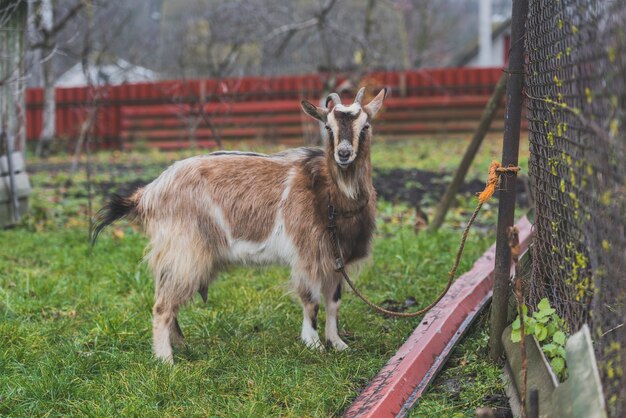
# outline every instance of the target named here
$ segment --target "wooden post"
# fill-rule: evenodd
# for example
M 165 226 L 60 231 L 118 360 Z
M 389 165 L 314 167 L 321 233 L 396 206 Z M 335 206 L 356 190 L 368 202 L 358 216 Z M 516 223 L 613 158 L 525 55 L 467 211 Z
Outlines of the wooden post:
M 501 336 L 506 326 L 507 316 L 511 262 L 511 253 L 508 241 L 508 228 L 513 226 L 514 218 L 516 191 L 516 173 L 506 174 L 506 181 L 502 181 L 500 189 L 493 291 L 490 322 L 490 356 L 493 361 L 498 361 L 503 351 Z M 502 162 L 503 167 L 518 165 L 519 141 L 521 119 L 522 91 L 524 76 L 525 25 L 528 12 L 528 0 L 517 0 L 513 2 L 512 19 L 511 48 L 506 92 L 507 104 L 505 114 L 505 127 L 503 143 Z
M 455 196 L 463 182 L 471 165 L 494 118 L 505 91 L 506 83 L 506 76 L 504 73 L 500 78 L 484 110 L 479 124 L 455 174 L 454 178 L 448 186 L 439 204 L 436 209 L 435 216 L 428 229 L 432 231 L 439 229 L 442 224 Z

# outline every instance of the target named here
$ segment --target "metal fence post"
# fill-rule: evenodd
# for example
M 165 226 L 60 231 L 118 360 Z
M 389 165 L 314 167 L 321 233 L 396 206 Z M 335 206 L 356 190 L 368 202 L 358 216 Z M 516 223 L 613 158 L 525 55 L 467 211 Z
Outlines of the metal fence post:
M 500 188 L 494 276 L 493 295 L 490 322 L 490 357 L 495 361 L 499 359 L 503 351 L 501 336 L 506 326 L 511 258 L 508 244 L 507 229 L 514 224 L 514 218 L 516 191 L 516 173 L 511 173 L 502 179 Z M 526 20 L 528 12 L 528 0 L 514 0 L 512 6 L 511 51 L 510 51 L 506 97 L 505 126 L 503 143 L 502 162 L 503 166 L 518 165 L 519 142 L 522 104 L 522 88 L 524 77 L 524 63 Z

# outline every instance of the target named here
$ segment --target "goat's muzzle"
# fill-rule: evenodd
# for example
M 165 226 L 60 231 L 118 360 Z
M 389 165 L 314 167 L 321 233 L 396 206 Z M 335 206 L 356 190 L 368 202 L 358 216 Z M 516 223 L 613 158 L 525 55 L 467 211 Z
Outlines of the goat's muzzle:
M 350 142 L 346 140 L 342 140 L 338 146 L 336 152 L 335 159 L 338 165 L 342 168 L 347 168 L 354 160 L 354 151 L 352 146 Z

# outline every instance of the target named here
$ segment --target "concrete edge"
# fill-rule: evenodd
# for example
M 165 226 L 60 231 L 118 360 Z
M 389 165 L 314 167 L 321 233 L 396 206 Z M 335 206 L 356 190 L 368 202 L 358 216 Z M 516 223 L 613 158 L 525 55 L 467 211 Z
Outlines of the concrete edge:
M 446 296 L 430 311 L 426 314 L 412 334 L 342 415 L 346 417 L 389 417 L 405 414 L 414 405 L 441 368 L 456 343 L 486 303 L 490 300 L 492 288 L 495 253 L 495 244 L 475 262 L 471 270 L 456 279 Z M 525 216 L 517 224 L 522 252 L 528 247 L 533 227 Z

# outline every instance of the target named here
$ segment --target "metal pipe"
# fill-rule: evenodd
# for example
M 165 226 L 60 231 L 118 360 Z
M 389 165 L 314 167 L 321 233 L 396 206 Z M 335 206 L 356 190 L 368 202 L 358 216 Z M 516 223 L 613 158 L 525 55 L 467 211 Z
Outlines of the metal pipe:
M 499 360 L 503 351 L 501 337 L 506 325 L 507 318 L 508 300 L 510 293 L 510 281 L 511 255 L 508 243 L 507 229 L 514 224 L 516 191 L 516 173 L 510 173 L 501 183 L 499 201 L 493 292 L 490 323 L 490 357 L 495 361 Z M 524 60 L 526 25 L 526 20 L 528 12 L 528 0 L 514 0 L 512 8 L 511 49 L 510 54 L 506 96 L 505 125 L 503 142 L 502 161 L 503 166 L 518 165 L 519 142 L 522 104 L 522 88 L 524 77 Z
M 16 186 L 14 167 L 13 160 L 13 141 L 9 134 L 3 131 L 2 135 L 5 143 L 6 143 L 7 159 L 7 163 L 9 174 L 9 181 L 11 192 L 11 201 L 13 220 L 16 223 L 20 221 L 19 204 Z

